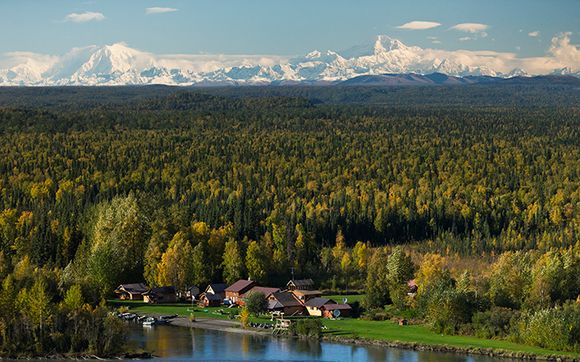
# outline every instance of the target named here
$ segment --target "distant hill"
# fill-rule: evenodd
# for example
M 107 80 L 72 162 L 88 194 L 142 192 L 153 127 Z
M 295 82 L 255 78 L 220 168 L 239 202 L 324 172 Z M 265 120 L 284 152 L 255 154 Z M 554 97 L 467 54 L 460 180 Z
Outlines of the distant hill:
M 460 77 L 448 75 L 441 73 L 433 73 L 424 75 L 411 73 L 409 74 L 396 74 L 364 75 L 353 78 L 337 83 L 338 85 L 347 86 L 407 86 L 452 85 L 486 84 L 525 85 L 559 85 L 580 87 L 580 79 L 574 76 L 560 75 L 551 75 L 528 77 L 518 76 L 510 78 L 504 78 L 488 76 L 472 76 Z

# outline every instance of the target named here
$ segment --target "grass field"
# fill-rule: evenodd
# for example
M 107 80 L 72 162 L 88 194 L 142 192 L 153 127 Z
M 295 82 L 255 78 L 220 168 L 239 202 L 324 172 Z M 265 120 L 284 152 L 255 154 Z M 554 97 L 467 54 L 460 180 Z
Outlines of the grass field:
M 328 328 L 324 335 L 342 337 L 352 337 L 377 340 L 417 343 L 429 345 L 444 345 L 462 348 L 485 348 L 500 349 L 509 351 L 531 353 L 539 355 L 555 355 L 579 358 L 580 354 L 555 351 L 501 340 L 490 340 L 467 336 L 447 335 L 438 334 L 422 325 L 415 325 L 401 326 L 391 321 L 370 321 L 358 319 L 347 318 L 339 320 L 323 320 L 324 325 Z M 183 304 L 173 304 L 155 305 L 147 304 L 141 301 L 131 301 L 109 300 L 108 304 L 116 308 L 124 306 L 129 307 L 130 311 L 143 314 L 177 315 L 186 317 L 190 315 L 192 309 L 191 305 Z M 230 319 L 229 314 L 239 314 L 239 308 L 210 307 L 204 308 L 194 306 L 193 310 L 196 318 Z M 361 299 L 362 295 L 348 295 L 348 299 L 350 303 Z M 265 322 L 269 319 L 252 317 L 252 322 Z M 325 296 L 340 302 L 344 296 Z
M 331 299 L 337 302 L 338 303 L 342 303 L 344 298 L 347 298 L 347 303 L 351 303 L 358 302 L 362 303 L 362 299 L 364 298 L 364 295 L 360 294 L 350 294 L 348 295 L 325 295 L 322 297 Z
M 488 348 L 499 349 L 517 352 L 533 353 L 539 355 L 554 355 L 580 357 L 580 354 L 562 352 L 549 350 L 537 347 L 519 344 L 501 340 L 490 340 L 467 336 L 447 335 L 437 334 L 426 327 L 421 325 L 415 325 L 401 326 L 391 321 L 369 321 L 357 319 L 350 319 L 346 318 L 341 320 L 325 320 L 324 323 L 328 328 L 327 335 L 333 335 L 343 337 L 356 337 L 368 339 L 391 341 L 410 342 L 432 345 L 445 345 L 463 348 Z
M 240 309 L 236 307 L 232 308 L 222 307 L 206 307 L 192 306 L 188 304 L 161 304 L 163 305 L 148 304 L 141 301 L 132 301 L 110 300 L 107 303 L 114 308 L 128 307 L 131 312 L 145 315 L 149 314 L 170 315 L 176 314 L 183 317 L 187 317 L 191 315 L 192 311 L 196 318 L 205 318 L 226 320 L 233 319 L 229 316 L 234 316 L 239 314 Z M 251 321 L 256 322 L 266 322 L 267 318 L 262 318 L 250 317 Z

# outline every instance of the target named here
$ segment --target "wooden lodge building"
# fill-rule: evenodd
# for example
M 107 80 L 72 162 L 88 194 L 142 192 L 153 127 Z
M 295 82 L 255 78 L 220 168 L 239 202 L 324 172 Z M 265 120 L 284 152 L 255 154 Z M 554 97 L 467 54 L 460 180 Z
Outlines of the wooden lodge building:
M 225 298 L 225 290 L 228 286 L 224 283 L 212 283 L 207 286 L 204 292 L 200 295 L 198 299 L 199 301 L 199 305 L 205 307 L 210 307 L 221 306 Z
M 297 299 L 293 293 L 287 291 L 272 293 L 268 300 L 268 305 L 267 309 L 271 312 L 282 312 L 288 316 L 301 315 L 304 313 L 305 309 L 304 305 Z
M 314 288 L 314 281 L 311 279 L 303 279 L 299 280 L 290 280 L 287 284 L 286 286 L 289 291 L 298 290 L 313 290 Z
M 233 304 L 238 304 L 242 300 L 241 296 L 248 291 L 256 286 L 256 282 L 249 280 L 242 279 L 237 281 L 225 289 L 225 299 L 229 300 Z
M 143 300 L 143 294 L 149 290 L 145 284 L 141 283 L 135 283 L 131 284 L 122 284 L 117 287 L 114 292 L 118 297 L 119 299 L 124 300 Z
M 143 298 L 146 303 L 155 304 L 169 303 L 173 303 L 177 302 L 177 297 L 176 288 L 172 286 L 166 286 L 160 287 L 153 288 L 147 292 L 143 293 Z
M 279 288 L 267 287 L 255 286 L 241 296 L 238 302 L 239 305 L 241 306 L 245 305 L 245 299 L 249 297 L 251 294 L 256 293 L 262 293 L 267 300 L 273 295 L 271 294 L 277 293 L 281 291 Z

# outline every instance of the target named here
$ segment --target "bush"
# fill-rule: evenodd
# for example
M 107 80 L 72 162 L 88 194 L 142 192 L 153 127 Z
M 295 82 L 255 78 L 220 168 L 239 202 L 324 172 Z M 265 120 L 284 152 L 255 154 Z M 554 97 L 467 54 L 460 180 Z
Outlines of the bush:
M 520 312 L 512 309 L 501 307 L 493 307 L 492 309 L 475 313 L 472 318 L 472 324 L 473 332 L 477 337 L 484 338 L 504 338 L 513 333 L 514 325 L 520 317 Z
M 426 310 L 425 315 L 433 330 L 439 333 L 452 334 L 456 333 L 463 324 L 470 322 L 473 314 L 477 306 L 474 293 L 470 291 L 456 289 L 454 286 L 450 286 L 446 284 L 442 284 L 437 287 L 431 289 L 431 292 L 426 299 Z
M 392 314 L 383 309 L 378 308 L 374 308 L 366 311 L 362 318 L 366 320 L 378 321 L 382 321 L 389 320 L 392 318 Z
M 246 307 L 249 311 L 251 313 L 255 315 L 259 315 L 267 310 L 267 301 L 265 295 L 260 292 L 252 293 L 247 297 L 245 301 Z
M 290 331 L 292 335 L 303 337 L 320 338 L 322 334 L 322 321 L 319 319 L 301 319 L 293 322 L 290 327 Z
M 562 307 L 543 309 L 527 315 L 520 324 L 520 337 L 524 343 L 556 350 L 580 352 L 580 303 L 569 302 Z

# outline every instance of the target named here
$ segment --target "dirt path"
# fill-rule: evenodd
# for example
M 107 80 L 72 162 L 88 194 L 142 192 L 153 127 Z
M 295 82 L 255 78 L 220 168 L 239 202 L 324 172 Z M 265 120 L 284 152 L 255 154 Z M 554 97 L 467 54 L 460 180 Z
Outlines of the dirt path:
M 241 323 L 234 321 L 203 318 L 196 318 L 196 322 L 191 322 L 187 317 L 178 317 L 171 320 L 170 324 L 175 326 L 201 329 L 222 331 L 226 332 L 267 336 L 271 335 L 271 331 L 265 330 L 245 329 L 241 328 Z

